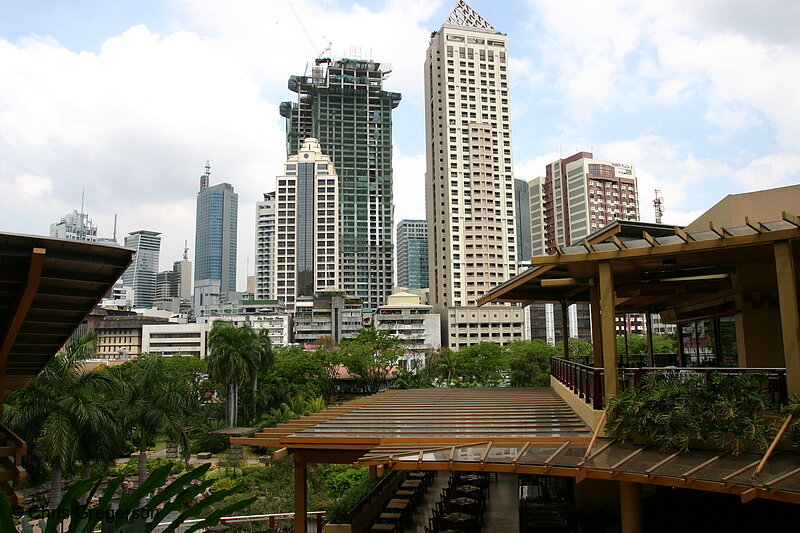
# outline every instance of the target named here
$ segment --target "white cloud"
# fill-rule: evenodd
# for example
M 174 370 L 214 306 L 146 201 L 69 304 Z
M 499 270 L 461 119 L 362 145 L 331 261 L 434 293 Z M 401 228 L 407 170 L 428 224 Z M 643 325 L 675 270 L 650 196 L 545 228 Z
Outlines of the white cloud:
M 426 159 L 424 154 L 416 155 L 407 155 L 402 153 L 399 147 L 396 143 L 393 148 L 394 211 L 395 224 L 404 219 L 426 219 L 425 190 Z

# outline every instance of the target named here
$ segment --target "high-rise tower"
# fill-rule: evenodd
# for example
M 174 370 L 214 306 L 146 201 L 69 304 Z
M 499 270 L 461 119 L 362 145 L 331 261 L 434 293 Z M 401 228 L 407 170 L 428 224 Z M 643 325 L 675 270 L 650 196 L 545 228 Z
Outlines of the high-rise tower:
M 263 200 L 256 203 L 256 245 L 255 280 L 254 295 L 257 300 L 275 299 L 275 237 L 276 213 L 275 192 L 263 193 Z
M 133 288 L 133 307 L 152 307 L 156 294 L 161 238 L 158 232 L 143 230 L 131 232 L 124 240 L 124 246 L 136 250 L 133 261 L 122 277 L 124 286 Z
M 375 309 L 391 294 L 393 271 L 392 234 L 393 226 L 392 187 L 393 181 L 392 158 L 392 110 L 399 104 L 401 94 L 383 91 L 383 82 L 391 70 L 390 66 L 373 61 L 353 58 L 334 60 L 319 58 L 311 71 L 311 76 L 290 76 L 288 87 L 298 95 L 297 102 L 283 102 L 280 107 L 281 115 L 287 119 L 287 155 L 296 155 L 307 137 L 317 138 L 322 152 L 330 157 L 338 177 L 339 213 L 339 242 L 341 262 L 341 289 L 364 302 L 365 307 Z
M 426 202 L 429 242 L 430 302 L 443 317 L 443 344 L 455 348 L 486 340 L 501 343 L 522 338 L 522 307 L 493 305 L 477 308 L 475 300 L 494 286 L 516 274 L 517 245 L 515 236 L 514 193 L 508 73 L 507 38 L 463 1 L 459 1 L 439 31 L 432 34 L 425 64 L 425 98 L 427 147 Z
M 196 221 L 195 270 L 194 274 L 195 286 L 195 306 L 214 304 L 226 299 L 228 293 L 236 291 L 237 257 L 238 198 L 232 185 L 226 183 L 210 186 L 210 165 L 206 163 L 205 172 L 200 179 L 200 189 L 197 195 Z
M 278 216 L 276 225 L 275 282 L 277 299 L 293 309 L 299 297 L 313 297 L 317 291 L 341 289 L 339 243 L 338 177 L 329 157 L 322 152 L 316 139 L 308 137 L 303 142 L 298 153 L 289 157 L 285 164 L 283 175 L 277 177 Z
M 423 220 L 413 220 L 405 219 L 398 222 L 396 236 L 397 256 L 397 286 L 412 289 L 426 289 L 429 285 L 428 260 L 428 243 L 427 222 Z

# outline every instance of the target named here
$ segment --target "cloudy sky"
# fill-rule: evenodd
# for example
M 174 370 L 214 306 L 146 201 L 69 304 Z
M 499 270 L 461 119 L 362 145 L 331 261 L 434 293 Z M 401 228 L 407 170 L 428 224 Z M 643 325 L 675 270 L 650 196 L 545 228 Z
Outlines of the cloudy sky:
M 180 257 L 185 239 L 193 249 L 195 195 L 206 158 L 212 162 L 212 184 L 229 181 L 239 194 L 240 289 L 247 271 L 252 272 L 254 205 L 263 192 L 274 190 L 274 178 L 286 156 L 278 104 L 294 95 L 285 87 L 289 74 L 303 74 L 307 64 L 330 43 L 334 58 L 357 54 L 394 65 L 386 89 L 403 93 L 403 101 L 395 111 L 394 156 L 396 218 L 424 218 L 424 150 L 423 63 L 430 32 L 440 27 L 456 0 L 367 0 L 357 3 L 335 0 L 121 0 L 0 0 L 0 231 L 47 234 L 51 222 L 80 205 L 82 188 L 86 191 L 85 207 L 104 237 L 112 234 L 114 213 L 119 214 L 119 235 L 142 228 L 163 232 L 162 269 Z M 579 150 L 592 151 L 597 158 L 637 165 L 642 218 L 653 221 L 652 198 L 657 187 L 666 199 L 665 223 L 685 224 L 727 194 L 800 182 L 800 3 L 795 0 L 558 0 L 473 1 L 469 4 L 509 37 L 515 173 L 526 180 L 543 174 L 545 164 Z

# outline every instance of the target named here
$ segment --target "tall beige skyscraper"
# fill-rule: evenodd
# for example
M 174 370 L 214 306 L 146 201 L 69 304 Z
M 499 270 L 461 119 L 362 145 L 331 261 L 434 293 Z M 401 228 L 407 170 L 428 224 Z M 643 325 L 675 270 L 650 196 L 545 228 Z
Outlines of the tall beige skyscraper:
M 317 291 L 341 289 L 339 240 L 338 177 L 330 158 L 322 152 L 319 142 L 315 138 L 307 137 L 302 142 L 296 154 L 289 157 L 284 166 L 284 173 L 276 178 L 276 193 L 277 201 L 275 269 L 274 276 L 277 299 L 293 310 L 298 298 L 305 296 L 313 296 Z
M 432 34 L 425 65 L 427 162 L 426 183 L 426 209 L 429 231 L 430 302 L 442 316 L 444 346 L 456 348 L 484 341 L 503 343 L 522 338 L 523 322 L 522 308 L 502 305 L 476 307 L 476 300 L 488 290 L 516 273 L 516 246 L 514 207 L 514 178 L 511 145 L 510 103 L 508 73 L 507 36 L 496 29 L 462 0 L 460 0 L 439 31 Z

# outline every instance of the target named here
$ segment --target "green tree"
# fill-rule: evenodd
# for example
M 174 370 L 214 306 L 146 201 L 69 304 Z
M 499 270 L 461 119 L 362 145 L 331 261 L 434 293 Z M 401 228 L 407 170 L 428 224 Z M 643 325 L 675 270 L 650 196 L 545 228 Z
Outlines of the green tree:
M 366 391 L 371 394 L 377 393 L 390 376 L 396 375 L 396 367 L 399 357 L 403 352 L 398 338 L 387 331 L 373 328 L 367 328 L 360 331 L 356 338 L 340 341 L 340 349 L 343 364 L 351 374 L 356 376 L 363 380 Z
M 189 441 L 185 428 L 192 415 L 198 410 L 197 399 L 186 382 L 176 378 L 167 368 L 163 358 L 156 355 L 146 355 L 124 365 L 109 368 L 108 372 L 115 376 L 121 385 L 117 405 L 119 412 L 127 426 L 132 428 L 133 441 L 139 452 L 139 482 L 142 483 L 147 476 L 147 449 L 158 437 L 166 437 L 177 442 L 185 457 L 188 457 Z
M 5 418 L 10 427 L 29 443 L 29 449 L 41 455 L 51 469 L 51 485 L 50 508 L 55 510 L 62 498 L 62 477 L 64 472 L 73 470 L 82 450 L 86 452 L 86 442 L 93 440 L 99 444 L 109 435 L 113 436 L 118 429 L 112 408 L 104 399 L 103 393 L 113 389 L 113 383 L 101 371 L 86 371 L 81 363 L 88 355 L 94 353 L 95 335 L 88 335 L 70 344 L 48 362 L 40 374 L 33 378 L 24 390 L 9 392 L 6 399 Z M 83 460 L 88 461 L 94 459 L 84 455 Z
M 628 355 L 633 359 L 639 359 L 646 360 L 648 351 L 647 344 L 647 336 L 642 334 L 627 334 Z M 675 339 L 666 335 L 653 335 L 653 353 L 677 353 L 677 343 Z M 616 337 L 618 354 L 624 357 L 625 351 L 625 336 L 619 335 Z
M 299 395 L 322 396 L 326 402 L 331 400 L 334 390 L 334 380 L 341 357 L 339 350 L 322 348 L 312 351 L 307 351 L 299 347 L 283 347 L 275 350 L 275 361 L 271 376 L 271 389 L 278 392 L 275 398 L 275 405 L 286 401 L 292 396 Z
M 458 366 L 459 370 L 459 379 L 461 383 L 473 386 L 497 386 L 504 380 L 501 371 L 508 370 L 508 356 L 504 347 L 492 342 L 483 342 L 462 348 L 457 352 L 459 360 Z
M 451 386 L 453 379 L 458 375 L 461 359 L 459 355 L 447 347 L 442 347 L 432 358 L 431 364 L 434 369 L 435 373 L 440 380 L 443 380 L 447 387 Z
M 589 341 L 583 339 L 570 337 L 568 341 L 568 348 L 570 359 L 584 359 L 589 358 L 590 361 L 593 354 L 593 344 Z M 563 357 L 564 351 L 564 344 L 563 340 L 557 342 L 555 346 L 556 356 L 559 357 Z
M 228 406 L 227 420 L 230 427 L 236 426 L 238 422 L 238 404 L 239 388 L 243 385 L 254 385 L 257 377 L 257 373 L 266 366 L 265 359 L 273 357 L 270 348 L 268 356 L 261 339 L 250 327 L 237 327 L 228 321 L 216 321 L 213 326 L 208 336 L 209 350 L 207 361 L 210 378 L 215 381 L 227 384 L 227 402 Z
M 533 340 L 531 341 L 513 341 L 507 345 L 509 357 L 510 385 L 516 387 L 541 387 L 548 386 L 550 382 L 550 358 L 559 355 L 558 351 L 543 340 Z

